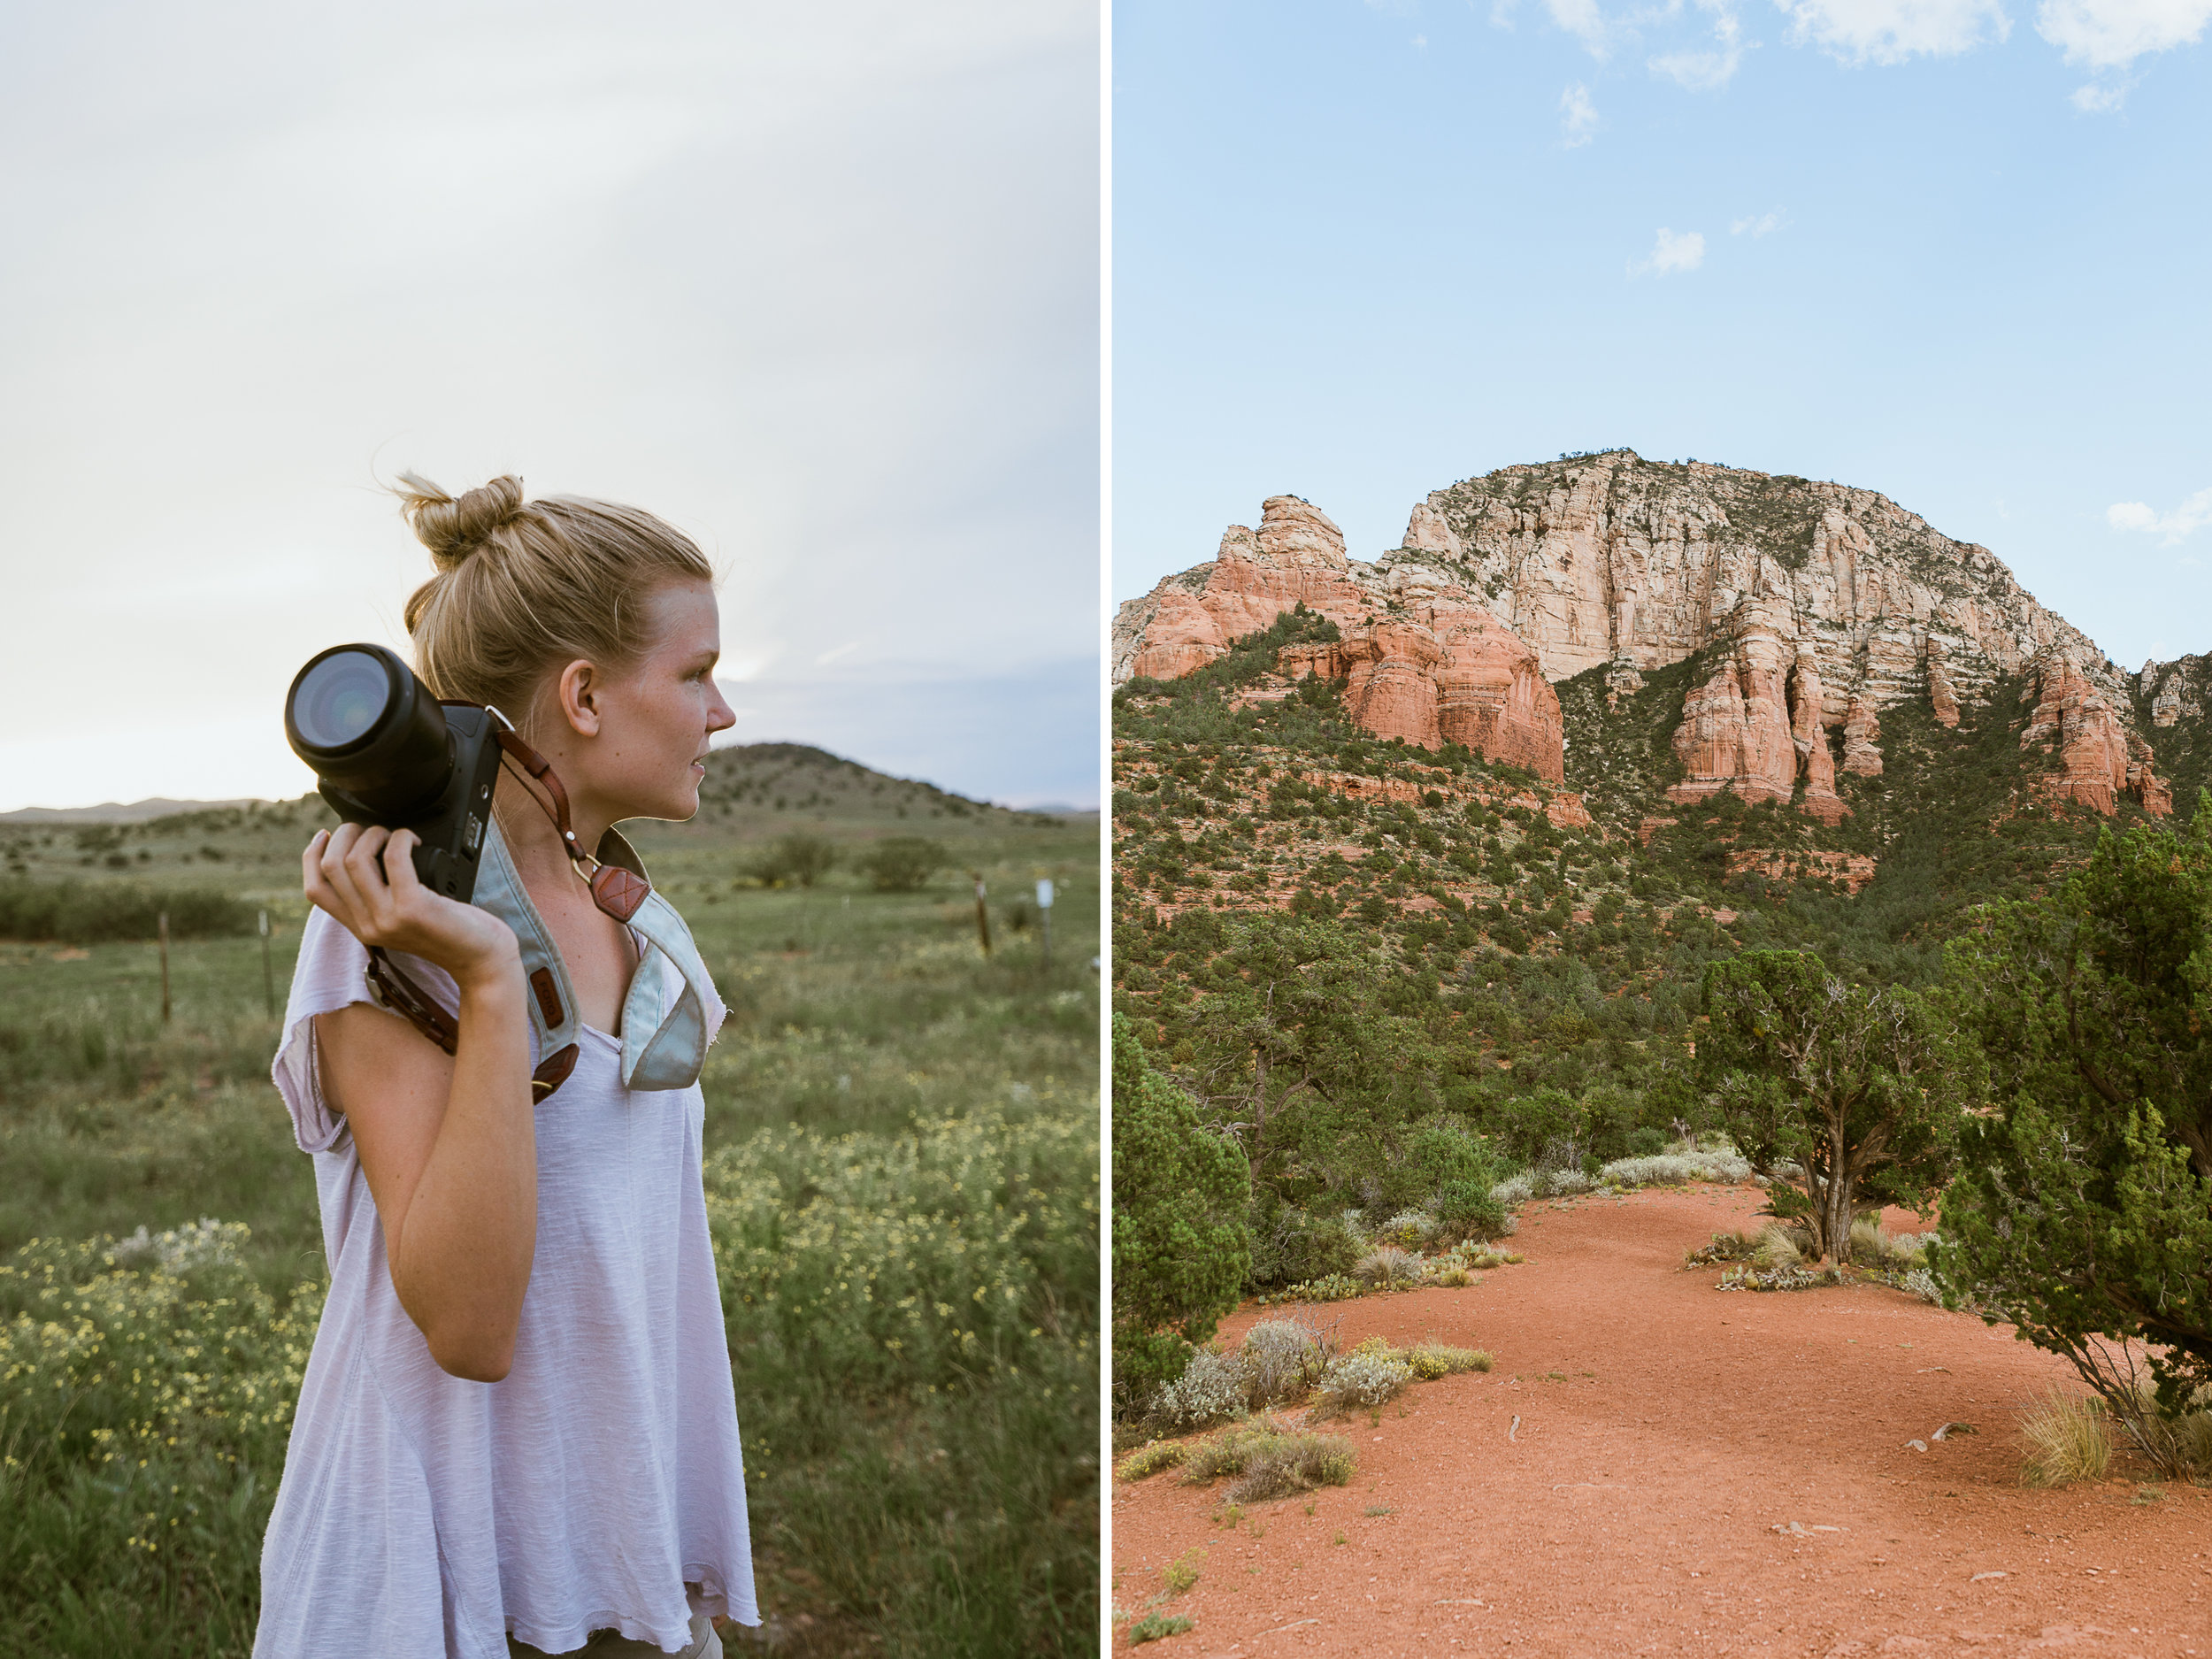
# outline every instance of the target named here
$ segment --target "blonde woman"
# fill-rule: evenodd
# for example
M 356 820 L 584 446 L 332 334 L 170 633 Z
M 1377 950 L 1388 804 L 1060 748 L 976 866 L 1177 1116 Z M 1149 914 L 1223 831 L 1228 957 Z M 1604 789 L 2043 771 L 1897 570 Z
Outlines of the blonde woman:
M 502 710 L 520 735 L 498 784 L 472 904 L 433 895 L 415 878 L 411 833 L 350 825 L 316 836 L 303 855 L 303 887 L 315 909 L 303 935 L 274 1077 L 316 1171 L 331 1279 L 263 1552 L 263 1606 L 255 1653 L 273 1659 L 333 1654 L 488 1659 L 546 1654 L 719 1655 L 713 1616 L 757 1624 L 736 1405 L 702 1193 L 700 1062 L 724 1011 L 687 934 L 613 826 L 625 818 L 693 817 L 710 736 L 734 718 L 713 682 L 719 629 L 710 566 L 690 540 L 648 513 L 598 501 L 526 497 L 511 476 L 454 498 L 410 474 L 403 505 L 437 570 L 404 609 L 420 678 L 434 695 Z

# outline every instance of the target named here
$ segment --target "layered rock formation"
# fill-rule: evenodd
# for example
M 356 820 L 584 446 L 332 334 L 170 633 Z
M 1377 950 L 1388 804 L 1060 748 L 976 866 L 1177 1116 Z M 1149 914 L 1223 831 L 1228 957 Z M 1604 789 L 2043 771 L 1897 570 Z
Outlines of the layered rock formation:
M 1295 496 L 1268 499 L 1258 528 L 1230 526 L 1213 561 L 1161 581 L 1152 593 L 1120 607 L 1113 641 L 1114 680 L 1176 678 L 1225 653 L 1231 641 L 1269 627 L 1281 613 L 1301 604 L 1336 623 L 1341 638 L 1332 644 L 1286 648 L 1279 665 L 1292 679 L 1316 673 L 1344 681 L 1346 709 L 1364 730 L 1430 749 L 1457 741 L 1494 760 L 1526 767 L 1555 785 L 1564 780 L 1559 704 L 1536 655 L 1443 572 L 1417 559 L 1398 559 L 1388 572 L 1347 557 L 1340 533 L 1325 514 Z
M 2152 772 L 2148 744 L 2124 729 L 2111 701 L 2066 657 L 2055 652 L 2034 664 L 2039 698 L 2020 740 L 2023 749 L 2039 748 L 2059 763 L 2039 784 L 2053 800 L 2079 802 L 2108 815 L 2122 794 L 2134 794 L 2147 811 L 2161 817 L 2171 811 L 2170 794 Z
M 2197 720 L 2203 715 L 2208 687 L 2212 686 L 2212 657 L 2189 655 L 2171 663 L 2147 662 L 2138 676 L 2139 689 L 2151 699 L 2150 718 L 2154 726 L 2170 728 L 2182 719 Z
M 1731 646 L 1705 683 L 1688 691 L 1672 746 L 1688 775 L 1667 793 L 1677 803 L 1691 803 L 1731 787 L 1747 801 L 1789 801 L 1801 774 L 1806 783 L 1805 810 L 1832 824 L 1849 811 L 1834 792 L 1834 758 L 1829 747 L 1817 664 L 1810 651 L 1786 640 L 1777 625 L 1780 611 L 1754 603 L 1731 626 Z

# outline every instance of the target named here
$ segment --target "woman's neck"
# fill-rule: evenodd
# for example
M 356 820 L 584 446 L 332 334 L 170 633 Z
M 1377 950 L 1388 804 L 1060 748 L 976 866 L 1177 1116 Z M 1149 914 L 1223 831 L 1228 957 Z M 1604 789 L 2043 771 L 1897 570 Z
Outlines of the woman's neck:
M 541 891 L 556 891 L 563 882 L 573 879 L 572 864 L 541 795 L 503 768 L 495 792 L 494 814 L 506 848 L 526 887 Z M 580 801 L 572 794 L 570 826 L 580 849 L 594 855 L 611 820 L 589 801 Z

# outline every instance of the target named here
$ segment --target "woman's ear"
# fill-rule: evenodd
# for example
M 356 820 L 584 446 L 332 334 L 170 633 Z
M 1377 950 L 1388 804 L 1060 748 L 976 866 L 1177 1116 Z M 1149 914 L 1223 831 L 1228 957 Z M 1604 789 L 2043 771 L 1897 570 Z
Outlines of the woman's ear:
M 580 659 L 570 663 L 562 670 L 556 683 L 557 700 L 567 726 L 579 735 L 594 738 L 600 733 L 603 712 L 599 703 L 604 688 L 590 662 Z

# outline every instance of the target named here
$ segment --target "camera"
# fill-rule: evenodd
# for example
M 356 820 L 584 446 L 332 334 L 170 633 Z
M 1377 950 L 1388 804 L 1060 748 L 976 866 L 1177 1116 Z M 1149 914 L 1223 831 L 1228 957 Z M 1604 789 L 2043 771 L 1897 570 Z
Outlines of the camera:
M 316 772 L 320 795 L 343 821 L 413 831 L 420 838 L 411 857 L 423 886 L 465 904 L 472 899 L 501 758 L 499 715 L 477 704 L 436 700 L 396 654 L 376 644 L 349 644 L 331 648 L 311 658 L 293 680 L 285 703 L 285 732 L 292 750 Z

